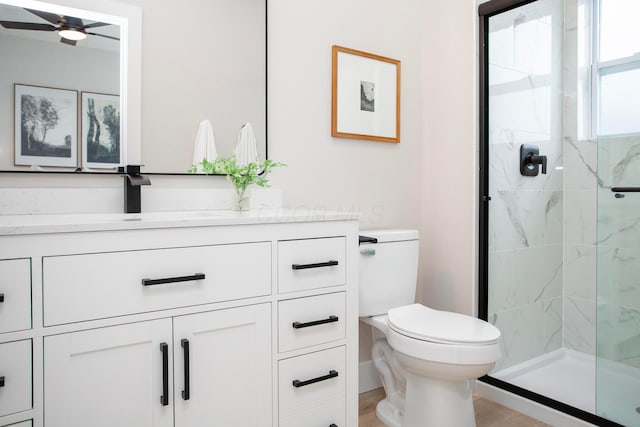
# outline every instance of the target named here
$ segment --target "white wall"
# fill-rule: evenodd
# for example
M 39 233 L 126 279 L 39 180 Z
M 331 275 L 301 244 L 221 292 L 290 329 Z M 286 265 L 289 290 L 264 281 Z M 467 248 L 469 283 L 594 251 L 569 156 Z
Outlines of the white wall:
M 423 100 L 423 134 L 424 146 L 420 179 L 424 185 L 421 195 L 421 252 L 422 301 L 433 308 L 450 310 L 470 314 L 476 312 L 477 194 L 477 83 L 477 13 L 474 0 L 437 1 L 431 0 L 422 20 Z
M 421 164 L 420 157 L 424 144 L 422 132 L 422 78 L 419 40 L 422 31 L 423 1 L 411 0 L 390 3 L 385 0 L 315 0 L 302 2 L 297 0 L 269 0 L 269 156 L 290 165 L 274 178 L 274 183 L 285 189 L 285 204 L 294 207 L 302 206 L 321 209 L 355 210 L 363 213 L 361 227 L 418 227 L 420 223 L 420 201 L 423 183 L 419 180 Z M 401 60 L 401 142 L 396 144 L 331 137 L 331 45 L 339 45 Z

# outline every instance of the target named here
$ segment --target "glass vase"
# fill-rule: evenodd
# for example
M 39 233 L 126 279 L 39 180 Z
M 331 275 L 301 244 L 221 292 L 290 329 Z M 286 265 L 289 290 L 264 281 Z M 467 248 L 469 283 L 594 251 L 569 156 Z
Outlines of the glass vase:
M 250 202 L 250 196 L 249 192 L 245 189 L 235 189 L 235 195 L 232 209 L 235 211 L 245 211 L 249 210 Z

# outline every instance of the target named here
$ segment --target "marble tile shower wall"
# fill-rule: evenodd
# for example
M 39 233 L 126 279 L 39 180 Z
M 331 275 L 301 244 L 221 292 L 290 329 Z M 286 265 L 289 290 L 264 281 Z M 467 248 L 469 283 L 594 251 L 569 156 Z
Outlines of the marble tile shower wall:
M 636 367 L 640 367 L 640 193 L 626 193 L 624 198 L 615 198 L 608 188 L 612 186 L 625 187 L 640 187 L 640 135 L 619 138 L 601 138 L 598 143 L 598 155 L 599 177 L 602 184 L 598 191 L 597 249 L 598 311 L 598 329 L 597 354 L 602 357 Z
M 564 212 L 563 187 L 563 143 L 562 8 L 560 2 L 544 0 L 492 18 L 490 24 L 489 76 L 490 80 L 490 185 L 489 288 L 489 320 L 503 332 L 503 357 L 495 369 L 503 369 L 561 347 L 563 310 L 563 224 Z M 535 177 L 522 177 L 519 170 L 519 152 L 521 144 L 535 144 L 548 159 L 548 174 Z

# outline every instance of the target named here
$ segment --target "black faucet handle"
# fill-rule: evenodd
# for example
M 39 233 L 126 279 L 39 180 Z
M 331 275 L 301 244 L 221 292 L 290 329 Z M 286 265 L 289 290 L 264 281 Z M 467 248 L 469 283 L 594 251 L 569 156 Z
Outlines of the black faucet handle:
M 547 156 L 545 155 L 531 155 L 530 158 L 530 162 L 535 165 L 541 165 L 541 173 L 543 174 L 547 174 Z

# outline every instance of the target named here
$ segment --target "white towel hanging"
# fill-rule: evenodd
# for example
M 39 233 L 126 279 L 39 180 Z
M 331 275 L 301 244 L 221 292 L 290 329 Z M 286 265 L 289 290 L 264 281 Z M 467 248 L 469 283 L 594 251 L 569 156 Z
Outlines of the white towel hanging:
M 256 140 L 251 123 L 248 122 L 243 125 L 239 132 L 235 152 L 236 163 L 240 166 L 244 166 L 252 162 L 258 162 L 258 156 Z
M 205 159 L 210 162 L 218 158 L 213 130 L 211 122 L 207 119 L 200 123 L 198 129 L 195 142 L 193 160 L 193 165 L 197 165 L 197 171 L 202 173 L 202 166 L 198 164 Z

